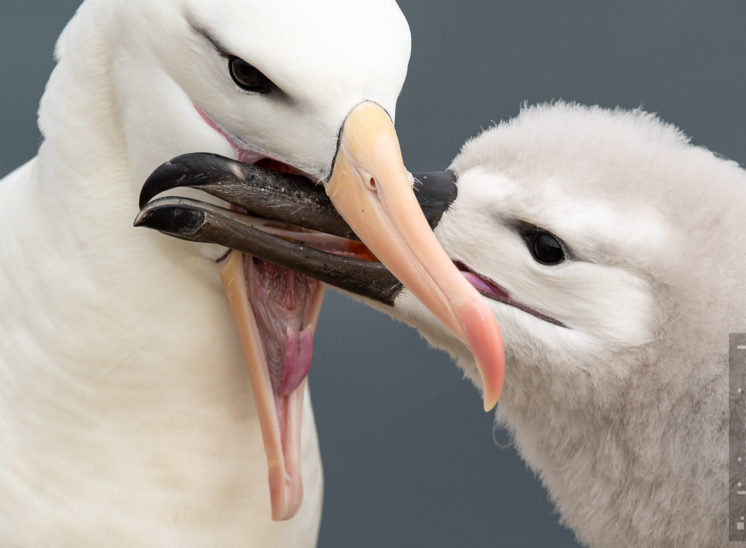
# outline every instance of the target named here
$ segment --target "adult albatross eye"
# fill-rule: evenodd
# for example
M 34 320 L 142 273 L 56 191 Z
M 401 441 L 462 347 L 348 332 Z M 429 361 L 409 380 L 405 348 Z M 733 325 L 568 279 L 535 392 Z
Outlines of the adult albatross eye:
M 255 93 L 268 94 L 272 90 L 273 84 L 266 76 L 253 66 L 239 58 L 235 57 L 229 57 L 229 68 L 230 74 L 234 82 L 243 90 Z
M 561 263 L 566 259 L 565 248 L 561 241 L 553 235 L 544 231 L 537 231 L 526 235 L 526 243 L 534 259 L 538 262 L 545 265 L 555 265 Z

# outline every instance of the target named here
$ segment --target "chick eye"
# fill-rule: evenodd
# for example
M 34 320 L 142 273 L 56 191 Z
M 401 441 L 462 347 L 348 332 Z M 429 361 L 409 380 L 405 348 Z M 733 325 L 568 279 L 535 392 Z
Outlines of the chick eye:
M 229 68 L 230 74 L 234 82 L 243 90 L 255 93 L 264 94 L 268 94 L 272 89 L 273 85 L 271 81 L 257 69 L 253 66 L 239 58 L 235 57 L 229 57 Z
M 538 262 L 545 265 L 555 265 L 563 262 L 566 258 L 565 246 L 559 239 L 550 233 L 545 231 L 536 231 L 525 235 L 526 244 L 534 259 Z

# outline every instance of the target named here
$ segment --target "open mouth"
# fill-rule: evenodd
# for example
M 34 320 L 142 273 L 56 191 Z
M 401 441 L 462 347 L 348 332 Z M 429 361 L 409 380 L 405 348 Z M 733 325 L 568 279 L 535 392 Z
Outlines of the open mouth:
M 273 514 L 278 520 L 295 514 L 302 500 L 303 492 L 300 465 L 300 436 L 305 380 L 311 363 L 313 334 L 323 298 L 323 286 L 311 278 L 238 251 L 231 251 L 220 263 L 219 268 L 225 289 L 228 296 L 248 367 L 267 458 Z
M 308 176 L 278 161 L 241 151 L 242 162 L 207 153 L 186 154 L 167 162 L 154 171 L 143 186 L 135 226 L 146 226 L 180 239 L 223 245 L 231 250 L 218 264 L 249 368 L 268 463 L 273 519 L 287 519 L 296 513 L 303 497 L 300 470 L 300 428 L 305 381 L 312 355 L 312 339 L 323 296 L 323 283 L 391 306 L 404 285 L 383 263 L 405 272 L 409 288 L 419 297 L 424 294 L 433 313 L 471 347 L 483 378 L 485 411 L 494 407 L 503 383 L 504 363 L 501 338 L 493 314 L 445 255 L 435 270 L 422 259 L 435 254 L 427 239 L 407 241 L 399 231 L 386 232 L 392 226 L 387 216 L 396 214 L 409 233 L 414 233 L 407 211 L 415 210 L 425 228 L 434 227 L 456 195 L 454 176 L 448 172 L 415 176 L 427 183 L 408 188 L 414 207 L 394 201 L 395 213 L 375 202 L 366 206 L 369 194 L 363 194 L 363 202 L 348 201 L 349 187 L 342 187 L 338 178 L 324 185 L 310 183 Z M 153 199 L 160 193 L 179 187 L 188 187 L 205 192 L 229 204 L 228 208 L 192 199 L 171 196 Z M 341 201 L 345 210 L 364 213 L 355 220 L 368 235 L 367 244 L 385 254 L 379 258 L 358 237 L 336 209 Z M 350 169 L 349 150 L 344 150 L 345 162 L 337 162 L 334 173 Z M 365 216 L 368 207 L 377 211 L 375 219 Z M 397 249 L 405 250 L 400 260 Z M 386 234 L 397 241 L 388 242 Z M 428 287 L 437 286 L 434 294 Z
M 303 486 L 300 466 L 301 458 L 301 429 L 305 381 L 310 368 L 313 350 L 313 338 L 324 295 L 324 286 L 316 279 L 241 251 L 231 250 L 219 261 L 219 269 L 225 290 L 228 295 L 250 375 L 268 463 L 268 475 L 273 517 L 277 519 L 286 519 L 296 513 L 303 499 Z M 265 170 L 286 174 L 299 174 L 291 167 L 271 159 L 261 159 L 255 163 L 263 165 Z M 231 209 L 241 209 L 231 205 Z
M 166 163 L 154 172 L 143 187 L 137 224 L 149 224 L 175 236 L 169 227 L 177 227 L 183 239 L 220 244 L 231 249 L 217 263 L 230 304 L 248 368 L 266 454 L 273 519 L 287 519 L 297 512 L 303 497 L 300 457 L 301 427 L 305 381 L 311 364 L 314 332 L 323 299 L 324 287 L 316 273 L 328 256 L 375 265 L 379 273 L 380 285 L 392 288 L 397 281 L 362 243 L 353 238 L 354 234 L 331 204 L 322 187 L 291 166 L 270 158 L 250 157 L 251 164 L 207 154 L 185 156 Z M 176 196 L 150 200 L 156 195 L 178 186 L 189 186 L 203 190 L 226 203 L 226 208 Z M 348 277 L 347 289 L 357 292 L 379 287 L 361 272 Z M 306 261 L 305 268 L 276 256 L 277 252 Z M 224 239 L 232 227 L 242 227 L 230 238 Z M 311 219 L 314 231 L 290 222 L 308 225 Z M 315 261 L 310 257 L 303 250 L 319 254 Z M 198 226 L 200 218 L 215 223 Z M 254 242 L 251 246 L 240 246 L 239 242 Z
M 249 370 L 268 463 L 269 482 L 273 519 L 286 519 L 294 515 L 302 502 L 303 492 L 300 462 L 301 425 L 305 382 L 311 364 L 314 332 L 323 299 L 324 287 L 316 279 L 247 253 L 232 250 L 218 262 L 225 291 L 229 298 Z M 307 179 L 307 184 L 314 183 L 305 174 L 291 166 L 266 156 L 223 128 L 195 103 L 195 108 L 206 123 L 226 139 L 234 150 L 235 157 L 244 163 L 257 165 L 269 172 L 295 175 Z M 242 210 L 231 204 L 231 210 Z

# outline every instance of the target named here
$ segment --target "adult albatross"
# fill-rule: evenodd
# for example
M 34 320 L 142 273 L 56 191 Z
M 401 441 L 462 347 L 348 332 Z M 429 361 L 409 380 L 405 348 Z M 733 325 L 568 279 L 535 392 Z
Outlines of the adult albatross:
M 156 165 L 177 154 L 199 150 L 223 153 L 322 183 L 345 218 L 390 268 L 404 279 L 461 339 L 472 343 L 492 387 L 485 392 L 487 405 L 494 404 L 500 385 L 500 352 L 474 320 L 484 307 L 468 286 L 458 281 L 415 203 L 391 121 L 407 67 L 410 38 L 406 22 L 394 1 L 324 0 L 318 2 L 239 0 L 86 0 L 57 44 L 58 63 L 42 99 L 39 124 L 44 137 L 38 156 L 0 182 L 0 254 L 3 271 L 0 358 L 0 538 L 3 545 L 203 545 L 310 546 L 315 544 L 321 503 L 321 471 L 310 403 L 303 396 L 312 331 L 322 296 L 319 284 L 251 258 L 213 246 L 182 246 L 131 226 L 142 183 Z M 239 344 L 215 263 L 218 258 L 243 345 Z M 306 477 L 307 504 L 302 505 L 301 467 Z M 246 374 L 245 358 L 250 362 L 251 382 Z
M 585 545 L 606 548 L 638 547 L 728 547 L 728 373 L 728 333 L 743 332 L 746 321 L 746 301 L 742 289 L 746 272 L 743 220 L 746 215 L 746 172 L 736 164 L 690 143 L 680 130 L 646 113 L 556 104 L 526 108 L 518 117 L 489 130 L 467 143 L 447 174 L 422 176 L 418 195 L 441 243 L 467 279 L 484 295 L 504 331 L 508 369 L 497 418 L 512 431 L 519 452 L 540 477 L 565 521 Z M 469 377 L 479 383 L 476 367 L 464 345 L 450 335 L 419 302 L 377 263 L 309 251 L 307 245 L 344 252 L 343 240 L 313 233 L 294 237 L 304 245 L 285 244 L 266 251 L 265 258 L 300 269 L 365 298 L 368 303 L 418 328 L 431 343 L 450 352 Z M 200 211 L 203 219 L 186 234 L 173 222 L 168 230 L 183 237 L 221 241 L 220 212 L 195 203 L 167 198 L 148 207 Z M 329 207 L 312 222 L 300 219 L 301 224 L 343 235 Z M 261 238 L 248 230 L 232 244 L 260 251 Z M 279 227 L 255 218 L 248 223 L 266 232 Z M 235 165 L 225 163 L 223 183 L 236 175 Z M 235 215 L 230 222 L 247 223 Z M 293 215 L 277 216 L 286 223 Z

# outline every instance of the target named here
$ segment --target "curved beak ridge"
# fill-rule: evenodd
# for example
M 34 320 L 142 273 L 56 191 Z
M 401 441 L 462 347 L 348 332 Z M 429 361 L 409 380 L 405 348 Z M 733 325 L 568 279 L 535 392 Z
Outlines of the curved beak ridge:
M 344 124 L 332 174 L 326 185 L 327 194 L 337 210 L 356 234 L 386 267 L 447 327 L 473 351 L 483 382 L 484 408 L 489 411 L 497 402 L 502 388 L 504 372 L 504 355 L 501 336 L 496 320 L 488 305 L 472 285 L 467 282 L 436 239 L 412 189 L 413 179 L 404 166 L 397 135 L 389 115 L 376 103 L 366 102 L 353 109 Z

